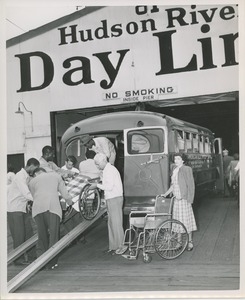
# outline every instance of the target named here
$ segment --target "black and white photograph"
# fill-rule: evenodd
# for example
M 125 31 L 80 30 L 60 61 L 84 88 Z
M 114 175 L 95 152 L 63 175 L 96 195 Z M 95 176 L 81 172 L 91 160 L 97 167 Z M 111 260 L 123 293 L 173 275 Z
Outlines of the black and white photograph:
M 148 1 L 16 0 L 1 0 L 1 7 L 1 176 L 1 299 L 160 299 L 205 298 L 244 299 L 244 217 L 243 188 L 244 131 L 242 123 L 244 112 L 244 25 L 245 1 Z

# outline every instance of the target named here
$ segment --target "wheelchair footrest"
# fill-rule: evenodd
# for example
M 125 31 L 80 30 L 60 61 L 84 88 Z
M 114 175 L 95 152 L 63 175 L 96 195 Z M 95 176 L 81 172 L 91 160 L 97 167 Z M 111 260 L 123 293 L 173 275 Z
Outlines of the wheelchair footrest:
M 124 254 L 121 256 L 129 260 L 135 260 L 138 258 L 136 256 L 128 255 L 126 254 Z

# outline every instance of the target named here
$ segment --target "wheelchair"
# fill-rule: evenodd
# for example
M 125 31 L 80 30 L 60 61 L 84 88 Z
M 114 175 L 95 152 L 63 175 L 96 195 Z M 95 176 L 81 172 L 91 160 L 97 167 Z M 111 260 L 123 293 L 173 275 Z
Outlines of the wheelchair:
M 172 212 L 174 197 L 170 198 L 165 198 L 159 194 L 155 200 L 154 211 L 132 211 L 129 216 L 129 228 L 125 230 L 124 239 L 124 245 L 129 247 L 127 248 L 129 254 L 124 254 L 123 257 L 130 259 L 137 259 L 140 251 L 142 250 L 143 256 L 143 261 L 146 263 L 150 263 L 152 259 L 151 254 L 156 253 L 163 259 L 171 260 L 180 256 L 185 250 L 188 244 L 189 239 L 187 231 L 184 225 L 179 221 L 172 218 Z
M 79 208 L 80 214 L 83 218 L 87 220 L 91 220 L 98 214 L 101 204 L 101 196 L 99 190 L 96 188 L 92 190 L 88 189 L 90 188 L 90 184 L 86 184 L 81 190 L 80 194 L 79 195 Z
M 91 220 L 96 217 L 100 209 L 101 205 L 102 192 L 97 189 L 90 189 L 90 185 L 95 182 L 99 182 L 99 178 L 89 179 L 84 179 L 78 175 L 76 178 L 67 185 L 69 191 L 73 196 L 73 205 L 69 206 L 64 209 L 63 217 L 63 221 L 66 222 L 72 214 L 74 210 L 73 206 L 75 204 L 78 206 L 79 212 L 82 218 L 86 220 Z

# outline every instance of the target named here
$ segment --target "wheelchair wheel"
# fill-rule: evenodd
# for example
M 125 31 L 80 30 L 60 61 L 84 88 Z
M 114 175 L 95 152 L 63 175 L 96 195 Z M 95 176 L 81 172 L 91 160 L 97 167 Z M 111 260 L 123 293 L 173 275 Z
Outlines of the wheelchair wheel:
M 100 208 L 101 202 L 101 198 L 98 189 L 89 190 L 90 185 L 88 184 L 82 188 L 82 189 L 79 196 L 79 210 L 82 217 L 87 220 L 92 220 L 98 213 Z
M 188 234 L 186 229 L 184 225 L 177 220 L 171 219 L 162 223 L 156 230 L 154 240 L 154 244 L 155 250 L 159 256 L 165 259 L 171 260 L 176 258 L 182 254 L 185 250 L 188 244 Z

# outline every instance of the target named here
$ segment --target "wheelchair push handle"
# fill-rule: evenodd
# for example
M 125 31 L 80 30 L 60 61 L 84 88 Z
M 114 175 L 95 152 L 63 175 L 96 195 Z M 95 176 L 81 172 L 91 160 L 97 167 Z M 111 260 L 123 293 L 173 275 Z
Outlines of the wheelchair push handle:
M 171 198 L 172 201 L 175 197 L 175 196 L 170 197 L 167 195 L 168 196 L 164 196 L 164 194 L 160 194 L 156 196 L 156 199 L 160 198 L 167 199 Z

